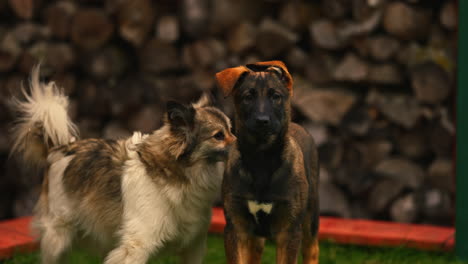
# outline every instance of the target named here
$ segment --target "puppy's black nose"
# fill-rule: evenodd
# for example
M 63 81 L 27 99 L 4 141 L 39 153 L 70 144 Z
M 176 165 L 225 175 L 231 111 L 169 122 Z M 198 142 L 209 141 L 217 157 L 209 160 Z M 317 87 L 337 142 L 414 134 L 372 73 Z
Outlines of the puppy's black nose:
M 270 123 L 270 119 L 268 115 L 259 115 L 257 116 L 256 117 L 256 121 L 257 125 L 265 126 L 269 124 Z

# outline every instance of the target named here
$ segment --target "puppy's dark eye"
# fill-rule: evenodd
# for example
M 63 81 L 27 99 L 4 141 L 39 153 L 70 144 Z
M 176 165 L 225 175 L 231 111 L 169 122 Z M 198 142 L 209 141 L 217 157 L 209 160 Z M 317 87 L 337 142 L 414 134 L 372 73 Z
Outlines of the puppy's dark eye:
M 252 94 L 248 94 L 242 97 L 244 103 L 249 103 L 253 100 L 253 96 Z
M 223 132 L 220 131 L 216 133 L 213 137 L 217 140 L 221 141 L 225 139 L 225 136 Z
M 279 93 L 275 93 L 271 95 L 271 99 L 276 102 L 279 102 L 281 99 L 281 95 L 277 94 Z

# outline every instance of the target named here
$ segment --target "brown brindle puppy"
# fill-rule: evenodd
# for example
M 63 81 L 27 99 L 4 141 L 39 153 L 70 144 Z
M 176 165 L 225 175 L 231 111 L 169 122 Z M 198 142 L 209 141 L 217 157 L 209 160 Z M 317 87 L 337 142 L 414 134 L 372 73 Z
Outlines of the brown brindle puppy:
M 228 264 L 238 263 L 247 264 L 260 263 L 265 239 L 272 239 L 277 245 L 277 263 L 296 263 L 302 241 L 303 263 L 318 263 L 319 248 L 317 239 L 318 221 L 318 156 L 312 137 L 300 126 L 290 121 L 292 86 L 292 78 L 284 64 L 279 61 L 269 61 L 226 69 L 216 75 L 218 83 L 226 96 L 233 95 L 235 107 L 235 127 L 238 140 L 235 146 L 231 149 L 222 185 L 224 207 L 227 223 L 225 230 L 225 247 Z

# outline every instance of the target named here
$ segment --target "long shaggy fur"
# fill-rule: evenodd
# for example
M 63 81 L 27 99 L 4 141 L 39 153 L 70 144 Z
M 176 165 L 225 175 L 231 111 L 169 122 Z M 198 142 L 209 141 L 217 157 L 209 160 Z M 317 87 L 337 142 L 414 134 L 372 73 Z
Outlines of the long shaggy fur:
M 168 102 L 163 126 L 149 135 L 142 135 L 137 132 L 127 139 L 116 140 L 94 139 L 73 140 L 77 133 L 76 129 L 67 114 L 68 99 L 52 82 L 47 84 L 39 82 L 39 68 L 34 68 L 29 91 L 24 91 L 24 101 L 13 99 L 12 104 L 20 116 L 14 129 L 16 136 L 12 152 L 19 152 L 26 163 L 43 165 L 44 180 L 40 197 L 35 209 L 32 227 L 40 239 L 42 264 L 62 263 L 64 254 L 77 241 L 89 239 L 91 243 L 85 243 L 96 249 L 101 249 L 106 256 L 104 260 L 105 264 L 145 264 L 150 257 L 156 257 L 166 252 L 172 252 L 180 256 L 182 263 L 202 264 L 206 243 L 206 233 L 209 226 L 212 203 L 219 191 L 228 151 L 235 139 L 231 132 L 230 120 L 218 109 L 209 106 L 206 98 L 193 105 L 188 106 L 173 102 Z
M 25 99 L 12 98 L 10 104 L 19 117 L 13 129 L 12 128 L 14 140 L 11 152 L 21 154 L 24 161 L 30 165 L 39 165 L 44 163 L 49 147 L 67 144 L 77 137 L 78 133 L 76 127 L 70 119 L 67 112 L 69 103 L 68 98 L 54 82 L 44 83 L 40 82 L 39 77 L 40 67 L 38 66 L 33 69 L 28 91 L 23 88 L 21 89 Z

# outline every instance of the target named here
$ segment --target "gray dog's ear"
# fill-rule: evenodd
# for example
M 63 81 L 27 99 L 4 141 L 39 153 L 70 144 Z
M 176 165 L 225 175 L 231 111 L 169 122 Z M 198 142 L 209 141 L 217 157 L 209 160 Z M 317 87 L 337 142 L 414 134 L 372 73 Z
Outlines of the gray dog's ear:
M 224 97 L 228 97 L 232 92 L 236 84 L 241 77 L 242 76 L 250 71 L 249 69 L 248 69 L 244 66 L 237 66 L 239 67 L 229 68 L 217 73 L 216 76 L 218 86 L 222 89 Z
M 199 100 L 195 103 L 191 105 L 195 108 L 201 108 L 209 106 L 212 104 L 212 99 L 209 93 L 205 92 L 206 93 L 203 93 Z
M 266 61 L 264 62 L 259 62 L 255 63 L 255 65 L 268 66 L 267 71 L 271 71 L 277 73 L 285 84 L 290 93 L 291 97 L 293 93 L 293 80 L 285 64 L 281 61 Z
M 167 116 L 167 120 L 173 129 L 182 128 L 192 128 L 194 123 L 195 111 L 193 107 L 191 106 L 188 107 L 184 105 L 174 101 L 168 101 L 166 105 Z

